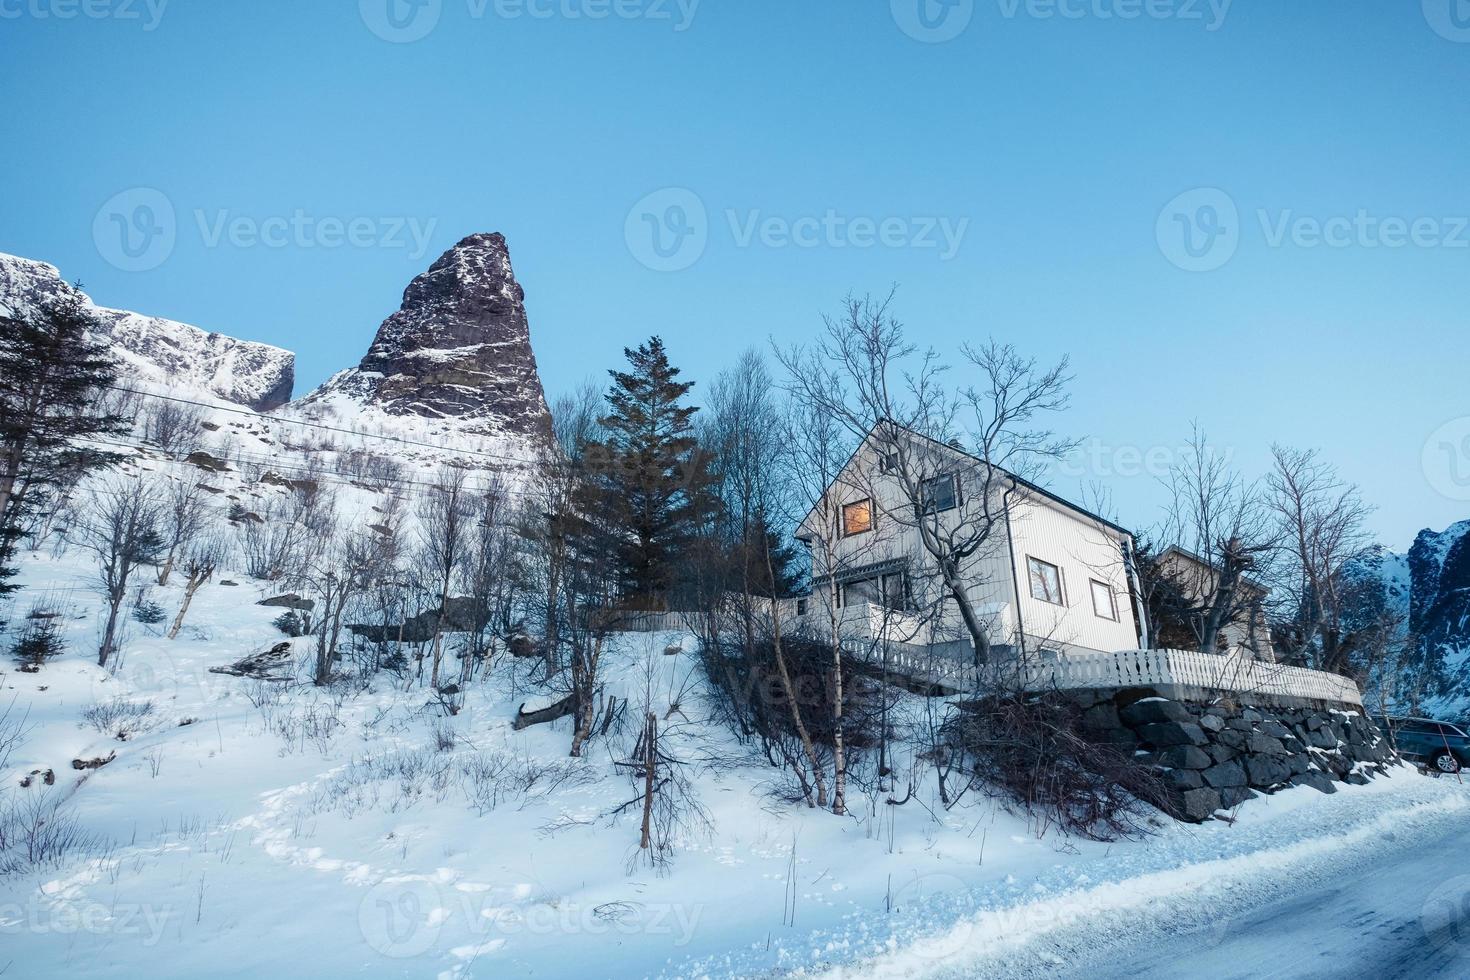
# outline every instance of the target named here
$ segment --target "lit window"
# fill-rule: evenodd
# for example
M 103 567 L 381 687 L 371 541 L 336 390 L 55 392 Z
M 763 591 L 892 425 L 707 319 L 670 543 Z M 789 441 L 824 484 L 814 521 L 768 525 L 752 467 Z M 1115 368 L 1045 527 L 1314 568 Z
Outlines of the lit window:
M 1095 613 L 1098 617 L 1114 621 L 1119 619 L 1115 596 L 1110 586 L 1103 582 L 1096 580 L 1090 580 L 1092 601 Z
M 844 536 L 856 535 L 872 530 L 872 506 L 871 499 L 865 499 L 844 505 L 842 509 L 842 527 Z
M 956 480 L 953 474 L 946 474 L 923 481 L 921 485 L 921 496 L 924 513 L 947 511 L 957 506 Z
M 1036 599 L 1056 605 L 1064 605 L 1060 569 L 1054 565 L 1028 556 L 1028 568 L 1031 594 Z

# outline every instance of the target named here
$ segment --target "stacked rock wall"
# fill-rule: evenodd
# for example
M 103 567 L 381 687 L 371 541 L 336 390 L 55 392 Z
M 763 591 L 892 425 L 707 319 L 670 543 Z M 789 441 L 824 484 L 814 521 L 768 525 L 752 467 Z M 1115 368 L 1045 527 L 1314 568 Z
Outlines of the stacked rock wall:
M 1148 688 L 1119 691 L 1068 692 L 1084 709 L 1083 720 L 1090 736 L 1102 742 L 1133 747 L 1139 759 L 1159 768 L 1168 782 L 1179 817 L 1200 822 L 1260 794 L 1302 784 L 1330 794 L 1339 782 L 1362 784 L 1397 761 L 1391 744 L 1357 708 L 1303 703 L 1292 706 L 1254 706 L 1219 698 L 1186 701 L 1162 697 Z

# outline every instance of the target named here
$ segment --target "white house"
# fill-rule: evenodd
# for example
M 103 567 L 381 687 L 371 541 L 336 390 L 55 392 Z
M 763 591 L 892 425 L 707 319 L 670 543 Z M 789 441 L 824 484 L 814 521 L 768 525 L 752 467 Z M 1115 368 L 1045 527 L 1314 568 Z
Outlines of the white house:
M 1128 530 L 958 448 L 903 429 L 880 436 L 874 430 L 797 529 L 812 555 L 812 594 L 797 607 L 804 626 L 813 631 L 829 628 L 835 617 L 845 643 L 881 638 L 924 647 L 960 659 L 970 659 L 974 648 L 960 608 L 939 571 L 939 555 L 953 555 L 957 581 L 997 655 L 1137 650 L 1142 635 L 1131 587 L 1133 537 Z

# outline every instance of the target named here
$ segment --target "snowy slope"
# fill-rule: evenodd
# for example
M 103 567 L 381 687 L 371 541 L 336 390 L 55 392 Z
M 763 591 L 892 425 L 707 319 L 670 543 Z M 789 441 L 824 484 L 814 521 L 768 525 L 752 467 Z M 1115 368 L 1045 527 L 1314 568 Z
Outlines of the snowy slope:
M 36 674 L 0 673 L 0 691 L 30 729 L 2 777 L 16 799 L 65 801 L 64 813 L 99 839 L 55 868 L 0 878 L 0 957 L 28 976 L 148 977 L 577 976 L 927 975 L 1009 961 L 1099 926 L 1201 919 L 1203 881 L 1222 903 L 1269 868 L 1281 876 L 1368 847 L 1391 826 L 1410 828 L 1427 813 L 1470 814 L 1465 788 L 1408 772 L 1328 796 L 1301 787 L 1248 806 L 1237 824 L 1159 825 L 1154 838 L 1109 845 L 1058 839 L 979 796 L 947 812 L 927 781 L 903 807 L 858 773 L 844 819 L 781 801 L 776 772 L 708 717 L 699 669 L 679 634 L 624 635 L 606 654 L 606 691 L 656 713 L 671 733 L 666 749 L 689 766 L 694 795 L 711 819 L 678 835 L 671 865 L 660 872 L 639 859 L 637 815 L 614 812 L 637 791 L 615 761 L 630 753 L 636 734 L 627 728 L 595 744 L 584 760 L 567 759 L 567 721 L 515 733 L 509 723 L 520 705 L 543 696 L 527 665 L 502 656 L 469 692 L 463 713 L 446 719 L 421 688 L 398 690 L 389 675 L 328 689 L 250 681 L 208 671 L 283 639 L 269 624 L 278 610 L 254 604 L 267 592 L 236 573 L 203 587 L 176 642 L 136 623 L 122 664 L 108 673 L 93 665 L 98 611 L 83 560 L 74 552 L 26 555 L 21 575 L 30 595 L 45 594 L 64 605 L 71 653 Z M 148 705 L 125 739 L 86 720 L 91 707 Z M 17 786 L 32 770 L 55 772 L 55 786 Z M 70 760 L 116 756 L 94 772 L 73 771 Z M 310 641 L 296 640 L 297 678 L 304 678 Z M 151 595 L 170 611 L 180 597 L 176 585 Z M 907 743 L 894 754 L 901 774 L 914 762 Z M 900 718 L 917 720 L 919 698 L 900 703 Z
M 91 307 L 125 367 L 123 374 L 132 382 L 150 383 L 186 396 L 216 399 L 262 411 L 273 409 L 289 401 L 294 381 L 294 353 L 265 344 L 235 339 L 172 320 L 99 307 L 64 280 L 56 267 L 36 261 L 0 253 L 0 313 L 25 311 L 39 301 L 78 294 Z

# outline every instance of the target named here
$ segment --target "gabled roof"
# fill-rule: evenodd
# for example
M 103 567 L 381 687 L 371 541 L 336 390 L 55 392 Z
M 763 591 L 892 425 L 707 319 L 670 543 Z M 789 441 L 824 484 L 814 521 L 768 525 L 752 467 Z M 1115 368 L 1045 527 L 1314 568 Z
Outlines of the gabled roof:
M 989 465 L 1005 479 L 1013 484 L 1052 502 L 1088 520 L 1132 539 L 1134 535 L 1132 531 L 1082 507 L 1035 483 L 1018 476 L 1002 467 L 986 463 L 984 459 L 973 453 L 952 444 L 943 442 L 895 423 L 889 423 L 905 432 L 957 457 L 982 466 Z M 867 446 L 877 427 L 876 423 L 869 430 L 838 472 L 839 477 L 846 472 L 863 448 Z M 813 505 L 798 524 L 798 528 L 806 524 L 817 508 Z
M 1175 555 L 1202 566 L 1218 574 L 1220 570 L 1217 564 L 1193 552 L 1176 545 L 1170 545 L 1159 553 L 1159 561 L 1171 554 Z M 1270 588 L 1253 577 L 1242 574 L 1240 581 L 1258 592 L 1263 596 L 1269 594 Z

